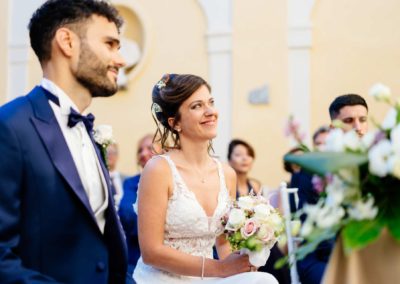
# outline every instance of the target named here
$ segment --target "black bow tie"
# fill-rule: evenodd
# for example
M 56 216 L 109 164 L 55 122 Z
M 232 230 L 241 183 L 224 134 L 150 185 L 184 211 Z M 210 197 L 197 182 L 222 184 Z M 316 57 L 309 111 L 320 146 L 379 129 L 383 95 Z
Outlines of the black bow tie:
M 71 107 L 70 109 L 70 113 L 68 119 L 68 126 L 71 128 L 75 126 L 78 122 L 83 122 L 88 132 L 91 133 L 91 132 L 93 128 L 93 123 L 95 118 L 93 114 L 90 113 L 86 116 L 82 115 L 76 111 Z
M 68 123 L 67 125 L 71 128 L 75 126 L 78 122 L 82 121 L 84 124 L 89 134 L 90 134 L 93 128 L 93 124 L 95 117 L 91 113 L 86 116 L 81 115 L 81 114 L 76 111 L 71 107 L 70 109 L 70 113 L 68 119 Z M 48 91 L 46 89 L 42 88 L 47 98 L 53 102 L 57 105 L 60 106 L 59 100 L 57 96 L 54 95 Z

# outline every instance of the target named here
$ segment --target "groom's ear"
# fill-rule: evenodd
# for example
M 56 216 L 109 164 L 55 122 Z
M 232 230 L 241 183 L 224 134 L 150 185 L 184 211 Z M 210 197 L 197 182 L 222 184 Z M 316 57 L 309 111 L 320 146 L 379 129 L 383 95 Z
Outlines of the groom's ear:
M 65 27 L 62 27 L 57 30 L 55 34 L 54 41 L 55 46 L 52 47 L 55 48 L 54 47 L 61 52 L 64 56 L 68 57 L 72 57 L 75 51 L 74 50 L 78 47 L 79 43 L 79 40 L 77 35 L 71 30 Z

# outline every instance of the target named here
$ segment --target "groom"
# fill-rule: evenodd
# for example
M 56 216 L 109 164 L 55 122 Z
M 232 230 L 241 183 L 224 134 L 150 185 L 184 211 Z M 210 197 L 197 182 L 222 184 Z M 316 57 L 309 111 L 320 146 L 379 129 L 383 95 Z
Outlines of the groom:
M 90 0 L 48 0 L 33 15 L 29 25 L 31 45 L 39 60 L 43 71 L 43 80 L 26 96 L 18 98 L 0 108 L 0 283 L 7 283 L 129 283 L 133 279 L 126 276 L 127 255 L 123 233 L 113 205 L 108 174 L 91 134 L 94 117 L 80 115 L 90 104 L 93 97 L 113 95 L 117 90 L 117 72 L 125 64 L 119 53 L 119 31 L 122 21 L 116 10 L 104 1 Z

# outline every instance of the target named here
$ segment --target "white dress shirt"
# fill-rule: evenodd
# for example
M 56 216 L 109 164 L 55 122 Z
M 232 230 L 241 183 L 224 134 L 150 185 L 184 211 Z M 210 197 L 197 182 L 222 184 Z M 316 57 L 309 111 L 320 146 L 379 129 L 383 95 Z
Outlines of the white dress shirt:
M 79 122 L 73 127 L 68 127 L 68 118 L 71 107 L 79 113 L 78 109 L 71 99 L 53 82 L 43 77 L 41 82 L 41 86 L 54 95 L 58 97 L 60 106 L 49 100 L 50 105 L 54 113 L 71 153 L 81 181 L 86 192 L 91 207 L 101 232 L 104 232 L 105 222 L 105 218 L 104 213 L 108 206 L 108 196 L 107 185 L 98 159 L 92 142 L 83 122 Z

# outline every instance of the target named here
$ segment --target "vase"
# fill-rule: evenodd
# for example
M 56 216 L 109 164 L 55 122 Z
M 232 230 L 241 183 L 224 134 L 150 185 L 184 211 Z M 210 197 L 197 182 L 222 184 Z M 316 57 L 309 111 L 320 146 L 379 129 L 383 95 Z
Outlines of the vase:
M 344 251 L 343 240 L 339 237 L 331 256 L 323 279 L 322 283 L 327 284 L 373 284 L 400 283 L 400 243 L 393 238 L 385 228 L 378 239 L 364 248 L 350 252 L 347 256 Z

